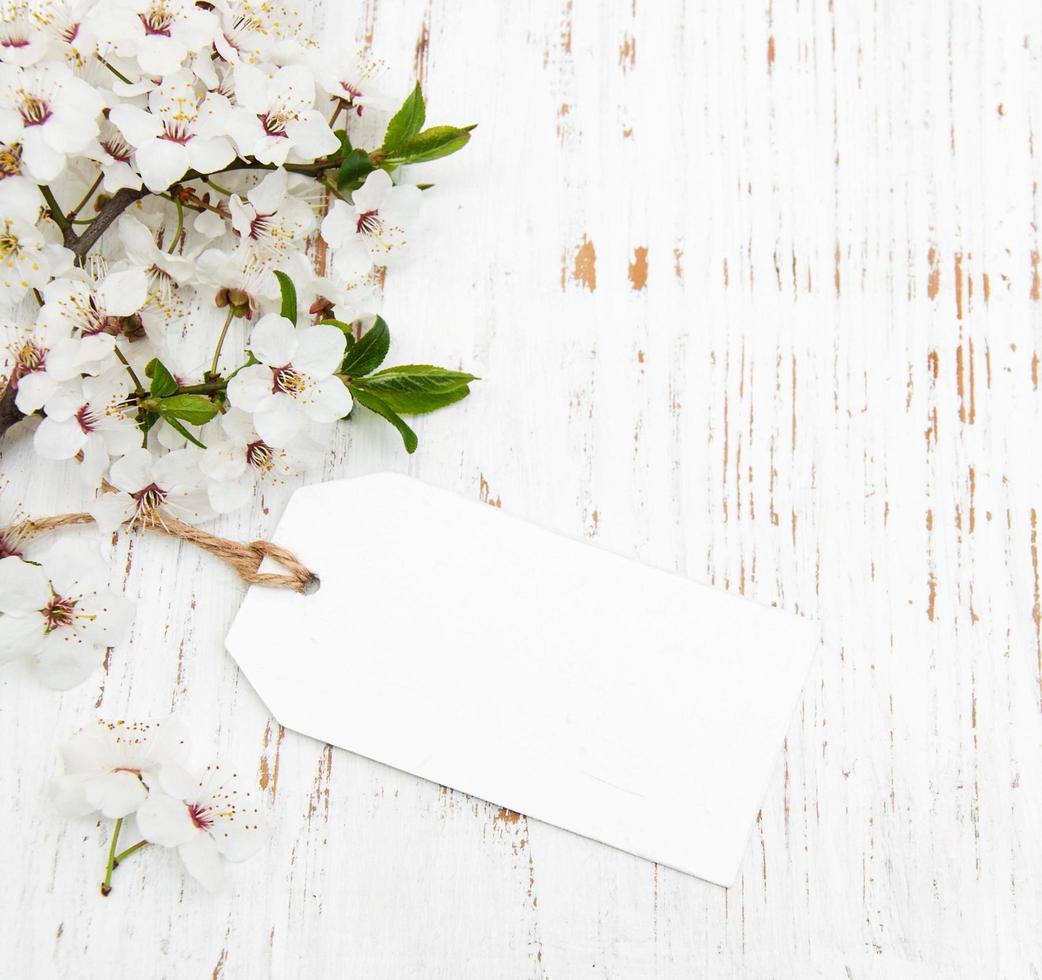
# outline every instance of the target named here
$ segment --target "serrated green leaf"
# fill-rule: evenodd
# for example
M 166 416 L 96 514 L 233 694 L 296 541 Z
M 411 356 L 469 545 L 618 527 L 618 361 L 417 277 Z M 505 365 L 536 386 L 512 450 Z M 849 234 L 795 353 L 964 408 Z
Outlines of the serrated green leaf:
M 425 108 L 423 96 L 418 81 L 413 92 L 408 96 L 399 110 L 392 118 L 387 127 L 382 148 L 385 153 L 392 152 L 416 135 L 422 128 L 425 118 Z
M 177 382 L 169 371 L 158 358 L 152 358 L 145 367 L 145 375 L 151 379 L 150 394 L 154 397 L 162 398 L 172 394 L 177 390 Z
M 396 412 L 379 397 L 352 384 L 348 386 L 357 402 L 382 417 L 397 429 L 401 436 L 407 453 L 412 454 L 418 446 L 418 439 L 415 433 Z
M 455 403 L 469 394 L 469 382 L 476 380 L 475 376 L 430 365 L 404 365 L 385 369 L 358 380 L 356 384 L 383 400 L 393 411 L 404 414 L 424 414 Z
M 375 169 L 367 152 L 361 149 L 353 149 L 346 154 L 339 169 L 337 177 L 337 188 L 342 189 L 365 177 Z
M 280 271 L 274 271 L 279 283 L 281 295 L 281 315 L 292 322 L 296 327 L 297 321 L 297 298 L 294 284 L 288 275 Z
M 182 424 L 177 418 L 170 416 L 166 416 L 165 421 L 173 428 L 188 440 L 200 448 L 206 449 L 207 447 Z
M 386 323 L 381 317 L 377 316 L 372 326 L 348 351 L 341 367 L 341 373 L 351 378 L 358 378 L 377 369 L 384 360 L 389 350 L 390 340 L 389 329 Z
M 401 144 L 386 156 L 385 163 L 394 166 L 427 162 L 447 156 L 459 150 L 469 142 L 470 136 L 469 132 L 460 128 L 449 126 L 437 126 L 423 131 Z
M 160 399 L 157 403 L 156 409 L 166 420 L 179 419 L 193 425 L 203 425 L 217 414 L 218 408 L 210 399 L 203 395 L 193 394 L 182 394 Z

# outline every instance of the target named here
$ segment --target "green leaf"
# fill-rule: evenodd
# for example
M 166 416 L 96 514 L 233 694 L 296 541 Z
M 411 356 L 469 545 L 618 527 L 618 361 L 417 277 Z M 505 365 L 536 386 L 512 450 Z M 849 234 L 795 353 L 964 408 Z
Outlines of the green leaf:
M 352 378 L 357 378 L 368 374 L 378 368 L 388 353 L 390 342 L 389 328 L 383 319 L 377 315 L 372 326 L 348 351 L 340 372 Z
M 150 394 L 155 397 L 160 398 L 173 394 L 177 389 L 177 382 L 167 368 L 156 358 L 152 358 L 145 367 L 145 375 L 151 379 Z
M 296 325 L 297 321 L 297 298 L 294 284 L 288 275 L 280 271 L 274 271 L 279 283 L 281 294 L 281 315 Z
M 377 396 L 352 384 L 349 387 L 356 401 L 375 413 L 381 416 L 397 429 L 401 436 L 407 452 L 411 455 L 416 449 L 419 442 L 415 433 L 393 409 Z
M 375 169 L 367 152 L 361 149 L 353 149 L 346 154 L 338 172 L 337 181 L 337 189 L 342 189 L 366 176 Z
M 321 320 L 318 325 L 328 325 L 335 326 L 344 334 L 346 343 L 346 351 L 350 351 L 356 342 L 352 325 L 333 318 Z
M 189 441 L 201 448 L 206 449 L 207 447 L 180 422 L 175 417 L 166 417 L 165 421 Z
M 430 365 L 405 365 L 385 369 L 355 382 L 367 392 L 374 394 L 396 412 L 404 414 L 424 414 L 454 403 L 469 395 L 469 382 L 476 380 L 475 376 Z
M 210 399 L 203 395 L 193 394 L 179 394 L 159 400 L 156 407 L 157 411 L 166 419 L 179 419 L 193 425 L 203 425 L 214 417 L 217 413 L 217 407 Z
M 455 153 L 469 142 L 470 134 L 466 129 L 449 126 L 437 126 L 423 131 L 401 144 L 386 156 L 385 163 L 392 165 L 410 164 L 428 162 Z
M 392 118 L 387 127 L 382 148 L 385 153 L 390 153 L 418 134 L 422 128 L 425 118 L 425 108 L 423 96 L 418 81 L 413 92 L 408 96 L 399 110 Z

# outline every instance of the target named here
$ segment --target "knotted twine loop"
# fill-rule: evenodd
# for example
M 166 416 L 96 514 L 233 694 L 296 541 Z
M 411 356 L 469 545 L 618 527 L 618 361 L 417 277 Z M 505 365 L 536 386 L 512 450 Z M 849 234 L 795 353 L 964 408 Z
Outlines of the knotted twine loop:
M 317 577 L 291 552 L 271 542 L 260 540 L 244 543 L 236 542 L 213 535 L 175 518 L 164 516 L 160 522 L 142 524 L 147 529 L 190 542 L 207 551 L 231 566 L 246 583 L 285 588 L 304 593 L 317 581 Z M 13 543 L 66 526 L 94 523 L 92 514 L 81 512 L 34 519 L 26 519 L 7 528 L 0 529 L 0 539 Z M 259 572 L 259 566 L 265 557 L 274 559 L 286 569 L 286 573 Z

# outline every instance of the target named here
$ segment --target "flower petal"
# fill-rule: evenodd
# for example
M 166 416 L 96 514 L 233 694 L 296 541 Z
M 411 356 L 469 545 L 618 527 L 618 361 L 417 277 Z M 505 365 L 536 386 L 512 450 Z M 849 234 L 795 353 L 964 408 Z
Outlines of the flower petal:
M 226 167 L 236 156 L 236 152 L 230 140 L 224 137 L 206 138 L 197 136 L 191 140 L 188 146 L 188 153 L 191 166 L 200 173 L 212 173 Z
M 229 399 L 232 405 L 247 412 L 255 411 L 272 393 L 273 382 L 271 369 L 265 365 L 259 364 L 243 368 L 228 382 L 227 391 Z
M 35 654 L 44 641 L 44 619 L 37 612 L 26 615 L 0 615 L 0 663 Z
M 252 331 L 248 345 L 254 356 L 267 365 L 274 367 L 281 367 L 292 363 L 298 346 L 298 335 L 296 329 L 288 319 L 277 314 L 267 314 L 261 318 Z
M 104 493 L 91 504 L 88 511 L 94 518 L 97 525 L 102 534 L 109 534 L 115 530 L 133 515 L 135 506 L 133 499 L 124 493 Z
M 129 493 L 135 492 L 149 485 L 153 480 L 153 456 L 149 450 L 142 448 L 137 448 L 115 461 L 110 470 L 109 480 L 116 487 Z
M 198 455 L 194 449 L 181 449 L 166 454 L 158 459 L 154 465 L 153 472 L 156 482 L 168 492 L 198 486 L 202 478 L 198 466 Z
M 85 816 L 92 813 L 97 809 L 86 799 L 85 790 L 86 778 L 81 774 L 65 775 L 58 776 L 53 782 L 51 787 L 53 799 L 58 810 L 62 813 L 69 816 Z
M 353 399 L 346 386 L 337 377 L 328 377 L 321 381 L 311 389 L 309 398 L 304 407 L 308 417 L 317 422 L 332 422 L 342 418 L 350 412 L 353 405 Z
M 153 789 L 144 803 L 139 807 L 136 816 L 139 831 L 146 840 L 159 845 L 170 847 L 185 844 L 194 839 L 196 835 L 201 833 L 192 821 L 189 810 L 185 803 L 159 790 Z
M 160 789 L 165 793 L 173 797 L 182 799 L 190 794 L 195 784 L 194 780 L 181 766 L 174 763 L 166 763 L 155 768 L 154 775 Z
M 138 169 L 146 186 L 154 193 L 164 191 L 172 184 L 184 176 L 190 165 L 189 154 L 185 146 L 165 139 L 154 139 L 137 148 L 135 155 Z
M 31 415 L 44 405 L 53 394 L 58 380 L 48 371 L 36 371 L 19 378 L 15 403 L 18 409 L 25 415 Z
M 49 578 L 44 568 L 24 561 L 16 556 L 9 556 L 0 560 L 0 612 L 8 614 L 25 614 L 43 609 L 50 601 L 51 593 Z
M 96 290 L 104 311 L 113 316 L 128 316 L 138 311 L 147 302 L 148 280 L 144 269 L 137 267 L 108 275 Z
M 82 548 L 82 544 L 74 538 L 61 538 L 54 542 L 40 558 L 40 562 L 55 592 L 65 597 L 77 597 L 89 592 L 93 592 L 106 586 L 108 581 L 108 572 L 106 564 L 99 556 Z
M 57 460 L 71 459 L 80 451 L 87 440 L 87 435 L 75 418 L 68 418 L 61 421 L 46 416 L 34 433 L 33 445 L 38 454 L 46 459 Z
M 158 138 L 162 134 L 163 128 L 161 118 L 138 107 L 127 104 L 121 104 L 113 107 L 109 113 L 109 121 L 119 128 L 127 141 L 133 146 L 140 146 L 152 139 Z
M 346 345 L 345 334 L 335 326 L 319 324 L 298 330 L 298 346 L 292 362 L 296 369 L 309 375 L 316 381 L 328 377 L 338 369 L 343 359 Z
M 224 883 L 224 874 L 223 863 L 215 843 L 208 834 L 199 832 L 194 839 L 179 846 L 178 851 L 188 873 L 199 882 L 209 891 L 214 892 L 220 890 Z
M 108 819 L 118 819 L 136 811 L 149 795 L 141 780 L 136 774 L 124 771 L 114 771 L 87 779 L 84 788 L 84 796 L 94 810 L 98 810 Z
M 297 402 L 289 395 L 280 394 L 271 398 L 255 413 L 254 420 L 259 435 L 272 447 L 282 448 L 290 443 L 299 430 L 303 421 L 301 409 Z
M 57 690 L 67 690 L 77 686 L 88 678 L 101 665 L 102 653 L 97 647 L 79 641 L 66 629 L 58 629 L 46 636 L 38 653 L 37 675 L 44 685 Z
M 379 210 L 393 185 L 393 181 L 388 173 L 381 169 L 376 169 L 368 176 L 362 186 L 352 194 L 352 198 L 355 209 L 360 213 L 373 210 Z
M 281 168 L 272 172 L 247 194 L 248 199 L 257 213 L 271 215 L 279 209 L 285 199 L 287 191 L 288 177 L 287 171 Z
M 107 591 L 84 596 L 78 604 L 77 611 L 92 618 L 79 621 L 78 632 L 88 642 L 103 647 L 111 647 L 123 642 L 128 636 L 133 614 L 133 605 L 129 600 Z
M 322 221 L 320 228 L 321 237 L 334 249 L 338 248 L 351 239 L 356 235 L 357 216 L 354 210 L 343 200 L 337 199 L 333 203 L 329 211 Z
M 221 514 L 231 513 L 248 504 L 253 496 L 253 488 L 248 478 L 224 481 L 211 481 L 208 486 L 208 495 L 210 504 L 216 513 Z

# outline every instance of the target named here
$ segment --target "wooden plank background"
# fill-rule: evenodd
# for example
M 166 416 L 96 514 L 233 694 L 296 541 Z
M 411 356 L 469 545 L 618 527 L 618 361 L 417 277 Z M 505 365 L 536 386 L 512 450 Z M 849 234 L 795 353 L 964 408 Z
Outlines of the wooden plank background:
M 13 666 L 0 671 L 3 976 L 432 977 L 990 978 L 1039 976 L 1042 842 L 1039 526 L 1040 172 L 1042 9 L 1035 1 L 762 0 L 758 3 L 427 0 L 323 2 L 314 13 L 318 28 L 370 46 L 391 63 L 400 92 L 419 75 L 433 122 L 480 123 L 466 153 L 423 170 L 435 182 L 414 261 L 387 277 L 385 308 L 399 358 L 458 363 L 485 377 L 467 403 L 420 421 L 421 451 L 407 459 L 391 430 L 368 418 L 353 421 L 310 481 L 396 468 L 596 544 L 821 621 L 823 646 L 754 827 L 739 882 L 727 891 L 281 730 L 221 649 L 243 589 L 231 573 L 195 549 L 153 537 L 122 541 L 112 581 L 138 603 L 132 640 L 112 653 L 101 681 L 59 697 Z M 109 826 L 58 818 L 45 802 L 58 739 L 94 717 L 150 717 L 174 709 L 271 804 L 272 836 L 262 855 L 233 870 L 231 891 L 213 899 L 183 880 L 172 853 L 144 851 L 119 870 L 109 899 L 96 895 Z M 81 503 L 74 477 L 9 441 L 3 452 L 3 515 L 53 513 Z M 270 530 L 293 487 L 285 485 L 214 529 L 244 539 Z

